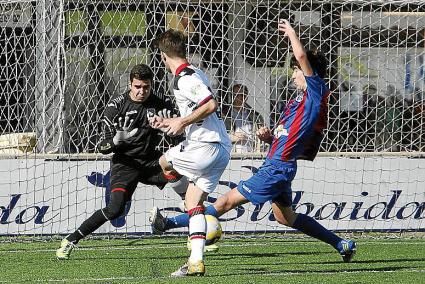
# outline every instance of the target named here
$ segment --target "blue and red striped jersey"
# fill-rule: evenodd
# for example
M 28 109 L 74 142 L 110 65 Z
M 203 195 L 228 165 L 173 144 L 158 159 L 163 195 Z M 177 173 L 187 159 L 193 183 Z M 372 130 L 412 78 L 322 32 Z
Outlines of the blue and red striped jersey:
M 327 109 L 328 97 L 330 92 L 324 81 L 318 76 L 305 76 L 307 87 L 305 91 L 289 102 L 280 116 L 279 121 L 273 133 L 273 140 L 268 154 L 266 159 L 277 161 L 294 161 L 298 159 L 304 159 L 313 160 L 317 154 L 323 135 L 323 130 L 327 124 Z

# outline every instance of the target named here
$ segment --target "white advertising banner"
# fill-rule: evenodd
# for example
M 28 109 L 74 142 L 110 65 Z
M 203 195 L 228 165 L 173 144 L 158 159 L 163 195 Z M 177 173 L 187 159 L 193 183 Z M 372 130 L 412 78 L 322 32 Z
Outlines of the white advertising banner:
M 292 185 L 293 193 L 293 203 L 297 212 L 307 214 L 328 228 L 335 230 L 425 230 L 425 159 L 415 159 L 391 157 L 359 158 L 358 159 L 319 157 L 313 162 L 299 162 L 297 175 Z M 109 200 L 109 161 L 65 161 L 38 159 L 25 160 L 21 159 L 0 160 L 0 235 L 33 234 L 64 234 L 75 230 L 81 223 L 98 209 L 104 207 Z M 178 197 L 171 189 L 160 190 L 155 187 L 139 184 L 131 202 L 127 203 L 126 215 L 104 224 L 97 232 L 132 233 L 140 234 L 151 233 L 147 214 L 154 205 L 160 207 L 166 215 L 179 214 Z M 260 206 L 246 204 L 235 209 L 221 217 L 224 231 L 259 232 L 289 229 L 276 223 L 268 203 Z M 252 159 L 243 160 L 232 159 L 221 179 L 218 189 L 209 198 L 209 202 L 213 202 L 218 196 L 233 187 L 242 179 L 248 178 L 261 166 L 262 160 Z

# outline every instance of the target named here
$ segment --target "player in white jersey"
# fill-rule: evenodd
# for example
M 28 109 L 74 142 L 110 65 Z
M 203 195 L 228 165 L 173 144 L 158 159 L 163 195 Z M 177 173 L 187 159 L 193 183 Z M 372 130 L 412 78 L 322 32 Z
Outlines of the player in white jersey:
M 217 102 L 214 98 L 208 79 L 202 71 L 189 64 L 186 58 L 186 44 L 187 40 L 183 33 L 173 30 L 168 30 L 154 40 L 161 53 L 161 58 L 167 69 L 174 74 L 173 90 L 181 117 L 165 118 L 156 116 L 151 119 L 152 127 L 161 129 L 171 136 L 185 133 L 186 139 L 178 145 L 167 151 L 160 159 L 160 163 L 165 175 L 172 175 L 174 171 L 187 177 L 190 181 L 186 194 L 186 206 L 189 216 L 189 235 L 192 249 L 188 262 L 171 275 L 176 276 L 204 275 L 205 269 L 203 258 L 206 230 L 206 225 L 203 202 L 218 184 L 220 177 L 228 164 L 232 145 L 224 124 L 219 115 Z M 155 218 L 157 210 L 153 209 L 151 219 Z

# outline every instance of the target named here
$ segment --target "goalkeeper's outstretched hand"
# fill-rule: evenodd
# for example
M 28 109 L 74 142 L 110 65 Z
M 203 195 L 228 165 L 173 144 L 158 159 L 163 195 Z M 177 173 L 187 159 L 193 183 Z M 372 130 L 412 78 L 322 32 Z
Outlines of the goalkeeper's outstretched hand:
M 172 137 L 177 135 L 170 133 L 170 127 L 168 123 L 172 118 L 176 118 L 177 116 L 176 114 L 172 114 L 170 110 L 163 108 L 165 109 L 159 110 L 157 115 L 154 116 L 149 118 L 149 122 L 152 128 L 157 129 Z
M 130 119 L 127 115 L 124 120 L 124 123 L 122 123 L 122 117 L 119 117 L 118 122 L 119 123 L 114 123 L 114 126 L 116 130 L 116 134 L 113 138 L 113 143 L 117 146 L 121 144 L 128 139 L 132 137 L 137 133 L 138 129 L 139 128 L 135 128 L 131 130 L 130 131 L 130 127 L 133 122 L 133 119 Z
M 172 115 L 171 110 L 169 110 L 165 108 L 161 110 L 159 110 L 157 115 L 160 117 L 164 118 L 168 118 L 177 117 L 177 115 L 175 114 Z

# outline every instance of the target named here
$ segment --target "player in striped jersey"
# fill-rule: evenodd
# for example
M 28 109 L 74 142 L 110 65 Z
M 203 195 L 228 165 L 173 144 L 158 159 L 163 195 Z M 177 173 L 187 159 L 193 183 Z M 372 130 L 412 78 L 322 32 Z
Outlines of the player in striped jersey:
M 326 126 L 327 116 L 327 102 L 329 94 L 329 90 L 322 78 L 326 76 L 326 61 L 322 55 L 311 52 L 306 52 L 294 30 L 286 19 L 278 23 L 278 28 L 290 40 L 293 51 L 293 57 L 291 61 L 294 72 L 292 77 L 293 81 L 300 93 L 294 100 L 290 101 L 281 115 L 277 126 L 272 133 L 270 129 L 264 127 L 256 132 L 259 139 L 272 145 L 263 164 L 255 174 L 246 181 L 242 181 L 234 188 L 218 199 L 213 205 L 206 208 L 205 213 L 218 217 L 239 205 L 249 202 L 256 204 L 260 204 L 271 201 L 274 215 L 279 223 L 296 229 L 308 235 L 332 245 L 341 255 L 345 262 L 350 262 L 356 251 L 356 245 L 354 241 L 342 239 L 322 226 L 314 219 L 305 214 L 295 213 L 292 207 L 292 194 L 291 183 L 297 173 L 297 159 L 314 160 L 319 148 L 323 135 L 323 130 Z M 164 218 L 157 212 L 156 226 L 164 231 L 173 228 L 186 226 L 187 220 L 183 214 L 172 218 Z

